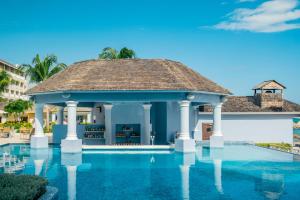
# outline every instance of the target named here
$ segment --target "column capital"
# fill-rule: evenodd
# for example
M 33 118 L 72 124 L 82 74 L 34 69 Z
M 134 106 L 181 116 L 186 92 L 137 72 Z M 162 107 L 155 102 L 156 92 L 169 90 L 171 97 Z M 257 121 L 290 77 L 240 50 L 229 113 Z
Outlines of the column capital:
M 68 107 L 76 107 L 78 103 L 77 101 L 66 101 L 67 108 Z
M 181 101 L 177 102 L 179 103 L 180 107 L 189 107 L 190 105 L 190 101 L 186 100 Z
M 215 103 L 210 104 L 214 107 L 220 108 L 221 106 L 222 108 L 223 102 L 217 102 Z
M 150 110 L 152 106 L 152 104 L 144 104 L 142 105 L 144 109 L 145 110 Z
M 114 104 L 103 104 L 104 109 L 107 110 L 112 109 L 113 105 Z

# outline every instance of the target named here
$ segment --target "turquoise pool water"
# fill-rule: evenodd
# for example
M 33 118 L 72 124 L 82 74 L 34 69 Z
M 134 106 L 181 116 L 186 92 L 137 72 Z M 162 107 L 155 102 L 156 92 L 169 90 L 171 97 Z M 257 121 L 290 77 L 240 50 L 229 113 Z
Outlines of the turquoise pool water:
M 61 155 L 59 147 L 52 147 L 48 150 L 32 150 L 26 145 L 12 145 L 0 147 L 0 173 L 9 172 L 20 174 L 36 174 L 47 177 L 49 184 L 59 188 L 59 199 L 158 199 L 259 199 L 300 199 L 300 166 L 299 157 L 289 154 L 248 145 L 233 145 L 227 146 L 222 150 L 212 150 L 202 147 L 197 147 L 197 153 L 184 155 L 168 151 L 125 151 L 121 152 L 117 151 L 106 152 L 102 151 L 84 151 L 82 155 L 75 154 Z

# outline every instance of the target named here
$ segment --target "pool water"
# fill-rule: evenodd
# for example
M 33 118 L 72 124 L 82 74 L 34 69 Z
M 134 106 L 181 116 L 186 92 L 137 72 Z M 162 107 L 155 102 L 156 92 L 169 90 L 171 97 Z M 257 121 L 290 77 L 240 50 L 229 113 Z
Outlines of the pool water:
M 60 147 L 52 147 L 47 150 L 33 150 L 27 145 L 9 145 L 0 147 L 0 173 L 33 174 L 44 176 L 49 180 L 49 185 L 57 187 L 59 191 L 59 199 L 123 199 L 225 199 L 300 199 L 300 161 L 299 157 L 289 154 L 248 145 L 229 145 L 222 149 L 214 149 L 198 146 L 196 153 L 188 154 L 181 154 L 170 151 L 85 151 L 81 154 L 60 154 Z

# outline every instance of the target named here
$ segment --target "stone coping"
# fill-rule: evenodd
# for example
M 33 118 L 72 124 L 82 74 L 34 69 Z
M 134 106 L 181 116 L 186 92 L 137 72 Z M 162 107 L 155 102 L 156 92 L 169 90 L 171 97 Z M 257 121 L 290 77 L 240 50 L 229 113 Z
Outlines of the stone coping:
M 173 150 L 174 148 L 174 146 L 170 145 L 82 145 L 83 150 Z
M 45 193 L 37 200 L 54 200 L 58 199 L 58 189 L 55 187 L 50 186 L 46 186 L 46 193 Z

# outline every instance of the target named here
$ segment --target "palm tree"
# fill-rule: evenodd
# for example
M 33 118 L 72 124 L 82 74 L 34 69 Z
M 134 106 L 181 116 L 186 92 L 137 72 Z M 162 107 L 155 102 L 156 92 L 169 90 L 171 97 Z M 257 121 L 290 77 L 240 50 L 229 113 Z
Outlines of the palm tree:
M 136 58 L 136 54 L 135 54 L 134 50 L 126 48 L 127 47 L 122 48 L 119 53 L 116 49 L 109 47 L 105 47 L 99 55 L 99 59 L 106 59 L 110 60 L 115 59 L 131 59 Z
M 32 62 L 33 65 L 25 64 L 22 65 L 18 68 L 25 72 L 25 76 L 30 76 L 30 81 L 36 83 L 42 82 L 55 74 L 65 69 L 67 66 L 66 64 L 60 63 L 57 62 L 57 57 L 54 55 L 48 55 L 43 59 L 45 60 L 41 60 L 39 54 L 37 54 L 34 58 Z
M 116 49 L 110 47 L 106 47 L 106 49 L 105 47 L 99 55 L 99 59 L 109 59 L 109 60 L 113 59 L 117 59 L 118 57 L 118 53 Z
M 7 72 L 3 70 L 3 71 L 0 72 L 0 93 L 4 92 L 5 90 L 9 85 L 11 81 L 10 76 Z

